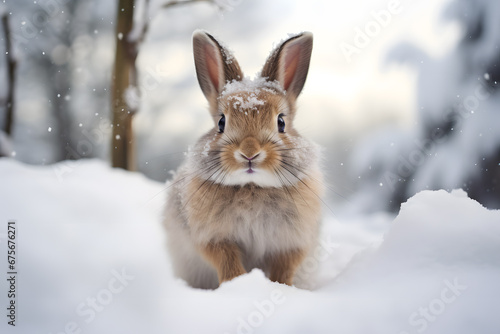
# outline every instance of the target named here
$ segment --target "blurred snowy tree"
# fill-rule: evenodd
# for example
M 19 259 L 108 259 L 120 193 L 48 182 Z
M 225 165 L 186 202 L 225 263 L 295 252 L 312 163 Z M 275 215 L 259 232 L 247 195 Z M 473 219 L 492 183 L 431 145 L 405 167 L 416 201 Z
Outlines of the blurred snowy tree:
M 90 0 L 42 0 L 38 1 L 18 0 L 2 2 L 0 11 L 9 14 L 13 48 L 12 56 L 17 65 L 14 100 L 16 117 L 12 131 L 12 146 L 10 155 L 29 163 L 49 163 L 62 160 L 96 156 L 98 152 L 95 145 L 86 145 L 82 140 L 84 133 L 83 123 L 92 125 L 84 115 L 89 114 L 94 115 L 94 111 L 103 109 L 94 106 L 99 105 L 101 86 L 108 86 L 99 72 L 90 77 L 96 80 L 87 86 L 93 87 L 93 93 L 82 93 L 81 86 L 88 81 L 83 77 L 97 65 L 83 57 L 89 53 L 90 45 L 99 38 L 98 27 L 103 18 L 92 15 L 92 10 L 99 11 L 104 5 L 97 6 Z M 92 101 L 93 108 L 87 108 Z M 2 109 L 2 119 L 5 113 Z
M 432 58 L 416 47 L 407 43 L 396 46 L 388 55 L 388 62 L 408 62 L 418 70 L 417 96 L 418 122 L 417 128 L 408 133 L 393 129 L 387 129 L 367 140 L 355 153 L 356 176 L 360 178 L 360 189 L 357 196 L 365 210 L 398 210 L 400 204 L 419 191 L 425 189 L 443 189 L 463 188 L 473 198 L 490 208 L 500 208 L 500 101 L 499 87 L 500 73 L 500 2 L 493 0 L 456 0 L 449 5 L 444 14 L 445 18 L 457 21 L 461 26 L 463 34 L 456 48 L 441 58 Z
M 69 109 L 68 97 L 71 93 L 70 72 L 68 58 L 68 51 L 72 36 L 72 21 L 77 1 L 52 2 L 44 1 L 28 3 L 24 1 L 8 4 L 16 22 L 14 34 L 14 42 L 16 46 L 16 55 L 24 71 L 35 72 L 40 76 L 45 83 L 44 88 L 48 101 L 47 107 L 55 120 L 51 127 L 58 134 L 58 138 L 55 142 L 58 146 L 57 160 L 61 160 L 74 157 L 68 154 L 67 146 L 75 146 L 70 132 L 72 119 Z
M 5 87 L 5 92 L 2 91 L 1 101 L 0 105 L 5 108 L 5 118 L 3 126 L 3 130 L 7 136 L 10 136 L 12 132 L 13 114 L 13 100 L 15 80 L 15 74 L 16 62 L 13 55 L 9 17 L 7 13 L 3 13 L 1 18 L 3 34 L 4 34 L 2 40 L 5 45 L 5 59 L 7 71 L 6 80 L 3 86 Z
M 6 87 L 0 93 L 0 108 L 4 108 L 5 117 L 3 121 L 2 127 L 0 127 L 0 157 L 5 156 L 11 156 L 11 138 L 14 115 L 14 105 L 13 98 L 14 94 L 16 62 L 13 55 L 11 37 L 11 33 L 8 13 L 4 12 L 1 15 L 1 19 L 3 34 L 2 40 L 4 43 L 4 47 L 6 74 L 5 78 L 0 78 L 6 82 L 1 86 Z

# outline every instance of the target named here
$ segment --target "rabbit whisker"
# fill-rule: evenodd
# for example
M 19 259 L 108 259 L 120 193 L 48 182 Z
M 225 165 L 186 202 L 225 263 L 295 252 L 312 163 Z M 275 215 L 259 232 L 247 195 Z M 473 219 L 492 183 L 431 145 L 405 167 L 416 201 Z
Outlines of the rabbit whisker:
M 283 189 L 285 190 L 292 202 L 295 208 L 296 214 L 299 215 L 299 211 L 297 205 L 293 196 L 288 188 L 289 185 L 285 184 L 285 181 L 283 180 L 282 173 L 280 170 L 275 168 L 274 171 L 275 175 L 277 176 L 281 184 Z
M 287 165 L 291 166 L 296 169 L 296 167 L 294 167 L 286 162 L 280 159 L 278 160 L 282 163 L 281 166 L 283 168 L 286 170 L 300 182 L 308 188 L 311 192 L 313 194 L 331 211 L 334 216 L 335 214 L 333 211 L 323 199 L 305 182 L 300 178 L 293 172 L 285 167 L 285 165 Z M 304 173 L 306 176 L 308 175 Z

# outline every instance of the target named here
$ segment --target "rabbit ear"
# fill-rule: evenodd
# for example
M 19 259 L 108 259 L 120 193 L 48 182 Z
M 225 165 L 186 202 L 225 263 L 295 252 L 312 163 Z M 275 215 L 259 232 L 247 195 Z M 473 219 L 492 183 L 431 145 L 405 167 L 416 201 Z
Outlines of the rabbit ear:
M 290 97 L 296 99 L 303 87 L 307 76 L 313 44 L 313 35 L 309 32 L 304 32 L 289 38 L 277 47 L 271 54 L 267 60 L 261 72 L 261 77 L 267 77 L 269 81 L 277 80 Z
M 201 30 L 196 30 L 193 34 L 193 46 L 195 65 L 198 80 L 201 88 L 205 96 L 211 103 L 216 101 L 217 96 L 221 93 L 224 87 L 228 81 L 243 79 L 243 74 L 236 59 L 232 56 L 231 52 L 224 47 L 211 35 Z

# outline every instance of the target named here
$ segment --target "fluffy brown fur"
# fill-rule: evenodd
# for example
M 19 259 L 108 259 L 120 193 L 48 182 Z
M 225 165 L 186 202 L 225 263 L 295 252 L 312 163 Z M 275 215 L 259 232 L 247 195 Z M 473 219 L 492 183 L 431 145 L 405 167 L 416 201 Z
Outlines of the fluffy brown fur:
M 295 101 L 305 82 L 312 44 L 312 34 L 305 33 L 289 38 L 275 50 L 264 66 L 263 74 L 268 73 L 261 86 L 224 93 L 228 83 L 241 80 L 243 75 L 236 60 L 213 36 L 197 30 L 193 37 L 196 70 L 201 87 L 210 104 L 210 110 L 214 120 L 214 128 L 199 140 L 186 161 L 179 169 L 169 189 L 165 220 L 168 232 L 169 246 L 175 273 L 194 287 L 213 288 L 254 268 L 260 268 L 274 281 L 291 285 L 296 271 L 304 259 L 316 245 L 321 212 L 321 196 L 323 192 L 323 180 L 318 165 L 319 156 L 316 146 L 300 136 L 293 126 L 295 111 Z M 286 124 L 284 132 L 278 131 L 277 119 L 282 116 Z M 224 114 L 226 127 L 220 132 L 217 124 Z M 239 102 L 251 100 L 259 101 L 253 105 L 243 105 Z

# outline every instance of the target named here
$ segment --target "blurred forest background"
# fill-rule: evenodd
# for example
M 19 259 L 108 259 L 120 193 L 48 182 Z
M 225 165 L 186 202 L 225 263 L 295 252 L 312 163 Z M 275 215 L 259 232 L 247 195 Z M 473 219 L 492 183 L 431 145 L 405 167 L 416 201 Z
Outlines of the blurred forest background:
M 2 19 L 0 47 L 0 155 L 32 164 L 48 165 L 63 161 L 53 167 L 61 181 L 81 159 L 96 158 L 112 162 L 114 149 L 128 140 L 126 132 L 118 132 L 112 109 L 121 108 L 125 115 L 134 114 L 132 125 L 135 141 L 127 165 L 162 183 L 182 161 L 186 148 L 212 126 L 204 98 L 196 82 L 190 34 L 199 27 L 215 34 L 233 50 L 248 77 L 259 71 L 273 44 L 290 33 L 306 30 L 314 32 L 315 42 L 309 76 L 299 103 L 297 126 L 302 133 L 326 148 L 324 165 L 331 188 L 330 201 L 355 211 L 399 210 L 399 204 L 422 189 L 462 188 L 489 208 L 500 208 L 500 96 L 497 82 L 500 78 L 500 2 L 493 0 L 382 1 L 364 0 L 353 1 L 171 0 L 102 1 L 94 0 L 4 0 L 0 5 Z M 113 70 L 117 58 L 115 45 L 128 44 L 125 62 L 132 60 L 138 72 L 128 80 L 134 84 L 116 94 L 116 77 L 124 74 Z M 117 26 L 131 10 L 125 4 L 133 5 L 134 14 L 129 33 L 121 33 Z

